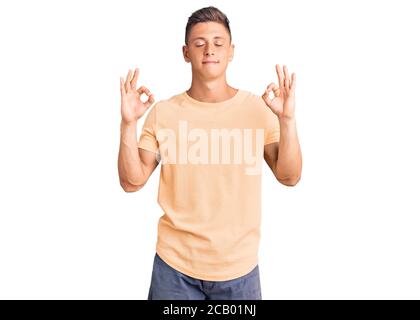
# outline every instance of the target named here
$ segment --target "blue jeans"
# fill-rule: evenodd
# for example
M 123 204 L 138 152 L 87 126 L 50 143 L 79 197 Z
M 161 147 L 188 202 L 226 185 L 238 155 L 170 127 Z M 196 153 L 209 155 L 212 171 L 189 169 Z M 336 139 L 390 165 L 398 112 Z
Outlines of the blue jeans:
M 174 269 L 161 259 L 156 252 L 154 259 L 151 282 L 148 296 L 148 300 L 262 300 L 261 295 L 261 289 L 258 264 L 250 273 L 235 279 L 223 281 L 210 281 L 193 278 Z

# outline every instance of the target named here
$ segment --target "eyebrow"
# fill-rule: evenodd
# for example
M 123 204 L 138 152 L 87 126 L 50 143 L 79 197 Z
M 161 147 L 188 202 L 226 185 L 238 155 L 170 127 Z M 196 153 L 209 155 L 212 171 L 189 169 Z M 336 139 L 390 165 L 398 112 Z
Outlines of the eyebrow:
M 194 41 L 198 39 L 201 39 L 206 40 L 206 38 L 202 37 L 197 37 L 191 40 Z M 225 38 L 220 36 L 217 36 L 213 37 L 213 39 L 225 39 Z

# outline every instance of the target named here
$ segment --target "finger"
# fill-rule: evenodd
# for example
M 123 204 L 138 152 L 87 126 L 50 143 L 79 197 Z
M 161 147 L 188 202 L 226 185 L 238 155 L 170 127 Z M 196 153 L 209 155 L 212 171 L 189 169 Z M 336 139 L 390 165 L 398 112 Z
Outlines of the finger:
M 262 96 L 262 98 L 267 105 L 270 106 L 271 106 L 271 100 L 270 102 L 268 91 L 266 90 Z
M 295 90 L 296 84 L 296 74 L 294 73 L 292 73 L 292 79 L 291 86 L 291 90 Z
M 269 93 L 270 95 L 270 91 L 273 91 L 275 97 L 279 95 L 275 94 L 279 92 L 275 90 L 277 90 L 278 88 L 278 86 L 276 84 L 272 83 L 271 82 L 269 86 L 268 84 L 266 91 L 265 90 L 265 94 L 268 100 L 269 98 L 270 100 L 270 106 L 271 104 L 271 99 Z
M 280 92 L 280 88 L 274 83 L 272 83 L 267 87 L 267 91 L 273 91 L 275 97 L 276 95 L 276 97 L 280 96 L 281 90 Z
M 271 82 L 273 83 L 270 83 L 267 87 L 266 91 L 268 92 L 274 90 L 274 88 L 278 88 L 278 87 L 275 83 Z
M 287 69 L 286 65 L 283 66 L 285 77 L 285 88 L 289 89 L 290 87 L 290 78 L 288 73 L 288 69 Z
M 136 91 L 141 95 L 143 93 L 147 94 L 147 95 L 151 94 L 150 90 L 144 86 L 142 86 Z
M 279 86 L 280 87 L 284 87 L 284 80 L 281 68 L 279 64 L 276 64 L 276 70 L 278 78 Z
M 139 70 L 137 67 L 135 70 L 133 79 L 131 81 L 131 86 L 133 90 L 136 90 L 138 76 L 139 74 Z
M 272 89 L 278 88 L 275 83 L 270 83 L 267 87 L 262 97 L 267 104 L 267 105 L 271 106 L 271 100 L 269 96 L 270 91 L 274 90 Z
M 131 69 L 130 69 L 127 75 L 125 85 L 126 92 L 129 92 L 131 88 L 130 86 L 131 74 L 132 73 Z
M 154 98 L 153 94 L 149 93 L 151 94 L 148 94 L 149 96 L 148 100 L 145 102 L 146 107 L 149 108 L 154 102 Z
M 126 93 L 124 86 L 124 82 L 123 77 L 120 77 L 120 91 L 122 96 L 124 96 Z
M 149 89 L 144 86 L 142 86 L 136 91 L 140 94 L 140 98 L 143 93 L 144 93 L 149 97 L 148 99 L 145 103 L 147 107 L 154 103 L 154 96 Z

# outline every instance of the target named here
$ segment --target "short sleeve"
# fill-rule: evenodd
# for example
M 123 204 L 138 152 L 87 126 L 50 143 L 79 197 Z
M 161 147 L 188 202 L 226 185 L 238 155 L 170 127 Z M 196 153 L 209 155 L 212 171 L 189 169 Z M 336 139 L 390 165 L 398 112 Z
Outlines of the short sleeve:
M 146 116 L 142 129 L 140 136 L 137 143 L 138 148 L 141 148 L 155 153 L 159 153 L 159 145 L 156 136 L 156 103 L 150 110 Z
M 280 136 L 280 126 L 278 118 L 271 110 L 268 106 L 265 105 L 265 101 L 263 106 L 265 109 L 264 126 L 265 134 L 265 138 L 264 145 L 275 142 L 279 142 Z

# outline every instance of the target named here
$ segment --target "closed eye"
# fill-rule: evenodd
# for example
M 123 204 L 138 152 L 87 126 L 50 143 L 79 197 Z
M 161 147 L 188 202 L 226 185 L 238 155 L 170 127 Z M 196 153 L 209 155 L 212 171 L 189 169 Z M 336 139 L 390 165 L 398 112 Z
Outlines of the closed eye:
M 201 47 L 204 45 L 202 44 L 200 45 L 196 45 L 196 47 Z M 220 44 L 216 44 L 216 46 L 217 46 L 219 47 L 224 45 Z

